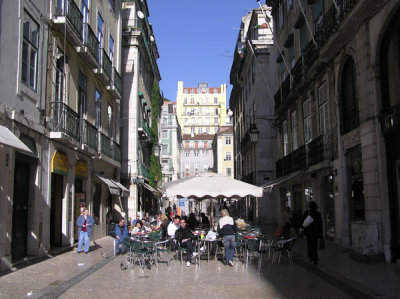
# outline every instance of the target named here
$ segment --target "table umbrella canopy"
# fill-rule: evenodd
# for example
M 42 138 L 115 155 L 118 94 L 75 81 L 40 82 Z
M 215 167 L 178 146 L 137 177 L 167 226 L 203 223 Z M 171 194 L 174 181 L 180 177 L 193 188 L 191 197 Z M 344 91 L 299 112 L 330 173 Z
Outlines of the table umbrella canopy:
M 162 188 L 165 192 L 164 196 L 171 198 L 175 197 L 192 198 L 196 198 L 200 199 L 205 198 L 242 198 L 247 196 L 262 197 L 263 193 L 263 188 L 252 185 L 232 178 L 233 177 L 212 173 L 204 173 L 195 176 L 173 181 L 162 186 Z

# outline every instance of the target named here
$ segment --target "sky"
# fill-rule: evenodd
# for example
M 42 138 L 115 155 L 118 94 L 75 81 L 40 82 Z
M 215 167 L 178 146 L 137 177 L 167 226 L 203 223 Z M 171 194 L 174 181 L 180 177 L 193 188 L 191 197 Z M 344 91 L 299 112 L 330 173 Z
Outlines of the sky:
M 209 87 L 219 87 L 222 83 L 227 83 L 227 102 L 228 104 L 231 88 L 229 81 L 229 75 L 232 62 L 242 16 L 259 6 L 256 0 L 147 0 L 149 11 L 149 21 L 152 25 L 160 57 L 157 61 L 161 76 L 160 86 L 165 98 L 175 102 L 177 91 L 177 81 L 183 81 L 184 87 L 196 87 L 201 82 L 207 82 Z M 260 1 L 261 5 L 266 1 Z

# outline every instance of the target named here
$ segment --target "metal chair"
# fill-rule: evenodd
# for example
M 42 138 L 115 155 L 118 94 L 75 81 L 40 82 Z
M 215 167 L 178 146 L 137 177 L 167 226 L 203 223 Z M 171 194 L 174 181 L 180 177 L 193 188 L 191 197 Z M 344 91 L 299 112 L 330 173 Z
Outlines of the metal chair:
M 281 259 L 282 253 L 283 253 L 287 255 L 290 262 L 291 263 L 293 263 L 292 250 L 296 240 L 296 236 L 291 238 L 284 240 L 277 241 L 273 246 L 274 252 L 272 260 L 273 264 L 277 259 L 279 264 Z

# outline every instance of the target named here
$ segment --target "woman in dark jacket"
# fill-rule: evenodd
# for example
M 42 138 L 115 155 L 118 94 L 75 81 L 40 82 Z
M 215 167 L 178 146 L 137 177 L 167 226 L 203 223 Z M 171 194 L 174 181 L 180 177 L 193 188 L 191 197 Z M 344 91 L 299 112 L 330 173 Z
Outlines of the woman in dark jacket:
M 316 266 L 318 262 L 318 239 L 322 239 L 323 237 L 322 219 L 321 215 L 317 210 L 318 206 L 317 206 L 316 202 L 312 201 L 309 204 L 309 210 L 305 212 L 303 225 L 304 229 L 304 233 L 307 238 L 307 243 L 308 255 L 310 262 L 314 262 Z M 309 215 L 311 218 L 306 219 Z

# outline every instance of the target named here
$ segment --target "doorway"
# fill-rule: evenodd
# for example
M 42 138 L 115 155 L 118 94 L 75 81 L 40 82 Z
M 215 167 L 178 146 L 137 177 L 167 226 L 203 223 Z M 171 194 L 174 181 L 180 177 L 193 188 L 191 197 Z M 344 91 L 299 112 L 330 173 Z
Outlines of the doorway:
M 13 203 L 12 218 L 12 240 L 11 244 L 12 254 L 12 260 L 16 260 L 25 256 L 27 252 L 28 219 L 29 192 L 30 172 L 30 164 L 19 160 L 15 160 L 14 185 Z
M 50 245 L 53 247 L 62 246 L 62 213 L 63 189 L 63 176 L 52 172 L 51 183 L 51 192 L 50 221 Z

